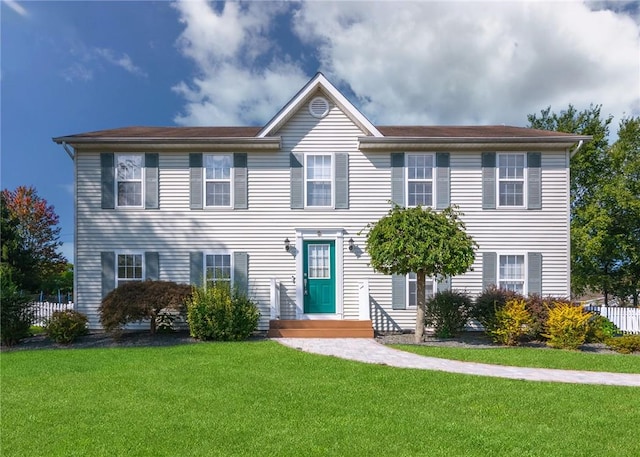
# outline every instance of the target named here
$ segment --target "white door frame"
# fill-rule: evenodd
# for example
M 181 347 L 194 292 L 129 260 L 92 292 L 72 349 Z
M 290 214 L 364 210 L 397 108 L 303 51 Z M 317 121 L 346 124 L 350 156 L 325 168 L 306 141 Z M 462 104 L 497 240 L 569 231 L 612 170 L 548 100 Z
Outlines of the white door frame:
M 343 267 L 344 229 L 340 228 L 296 228 L 296 288 L 296 320 L 310 319 L 341 320 L 344 318 L 343 306 L 343 296 L 344 276 Z M 303 244 L 304 240 L 320 240 L 335 241 L 335 300 L 336 310 L 335 314 L 304 314 L 304 291 L 303 268 L 304 255 Z

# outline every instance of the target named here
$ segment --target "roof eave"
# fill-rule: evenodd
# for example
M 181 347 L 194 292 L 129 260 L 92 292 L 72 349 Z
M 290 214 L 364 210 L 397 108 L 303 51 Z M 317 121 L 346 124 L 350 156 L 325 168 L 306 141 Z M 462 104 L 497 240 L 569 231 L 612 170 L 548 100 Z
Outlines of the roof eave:
M 463 145 L 467 146 L 480 145 L 484 146 L 495 145 L 505 146 L 512 145 L 534 145 L 550 147 L 556 146 L 568 146 L 583 141 L 588 141 L 592 138 L 589 136 L 548 136 L 544 137 L 385 137 L 381 138 L 369 137 L 359 137 L 360 150 L 387 150 L 401 148 L 416 148 L 427 146 L 432 147 L 438 145 L 446 146 L 455 145 Z
M 52 139 L 55 143 L 60 144 L 65 143 L 74 147 L 83 146 L 94 146 L 106 145 L 123 146 L 127 145 L 138 146 L 145 145 L 154 146 L 169 145 L 174 146 L 178 145 L 193 146 L 214 146 L 218 149 L 221 147 L 238 148 L 256 150 L 269 150 L 276 151 L 280 150 L 281 140 L 279 136 L 263 138 L 249 137 L 204 137 L 200 138 L 186 137 L 174 137 L 170 138 L 162 137 L 57 137 Z

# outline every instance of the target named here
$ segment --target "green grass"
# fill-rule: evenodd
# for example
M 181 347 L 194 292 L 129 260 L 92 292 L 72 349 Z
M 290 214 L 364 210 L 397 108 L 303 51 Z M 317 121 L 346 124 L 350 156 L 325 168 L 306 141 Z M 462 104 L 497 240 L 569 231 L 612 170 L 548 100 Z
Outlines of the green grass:
M 517 347 L 506 347 L 486 349 L 481 349 L 431 346 L 405 345 L 393 345 L 394 348 L 426 356 L 465 361 L 512 366 L 562 369 L 573 370 L 630 373 L 640 373 L 640 357 L 632 355 L 614 354 L 600 354 L 586 353 L 556 349 L 548 349 Z
M 636 388 L 528 382 L 369 365 L 294 351 L 271 341 L 243 343 L 206 343 L 171 347 L 21 351 L 1 353 L 1 456 L 20 456 L 370 456 L 377 455 L 404 456 L 640 456 L 636 425 L 640 422 L 640 390 Z

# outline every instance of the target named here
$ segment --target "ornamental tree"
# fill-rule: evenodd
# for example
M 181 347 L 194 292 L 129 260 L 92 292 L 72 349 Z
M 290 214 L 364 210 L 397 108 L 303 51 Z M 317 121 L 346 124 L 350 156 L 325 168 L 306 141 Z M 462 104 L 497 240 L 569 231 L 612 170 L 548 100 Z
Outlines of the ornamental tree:
M 367 250 L 371 258 L 371 264 L 374 270 L 386 274 L 395 274 L 406 275 L 413 272 L 417 277 L 417 295 L 415 341 L 419 342 L 423 340 L 426 304 L 425 295 L 425 277 L 434 277 L 440 279 L 465 273 L 474 262 L 477 245 L 465 231 L 465 226 L 460 218 L 462 214 L 452 207 L 439 212 L 420 207 L 406 208 L 395 206 L 388 214 L 378 221 L 369 225 L 370 229 L 367 235 Z

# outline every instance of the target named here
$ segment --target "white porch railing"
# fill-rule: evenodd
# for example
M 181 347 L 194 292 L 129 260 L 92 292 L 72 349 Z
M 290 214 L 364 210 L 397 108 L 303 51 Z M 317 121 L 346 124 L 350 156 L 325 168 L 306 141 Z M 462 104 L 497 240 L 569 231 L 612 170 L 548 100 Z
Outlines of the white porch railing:
M 280 318 L 280 283 L 276 278 L 271 278 L 270 283 L 270 320 L 275 320 Z
M 368 280 L 364 280 L 364 281 L 360 283 L 358 289 L 359 311 L 359 320 L 371 320 L 370 303 L 370 299 L 369 284 Z

